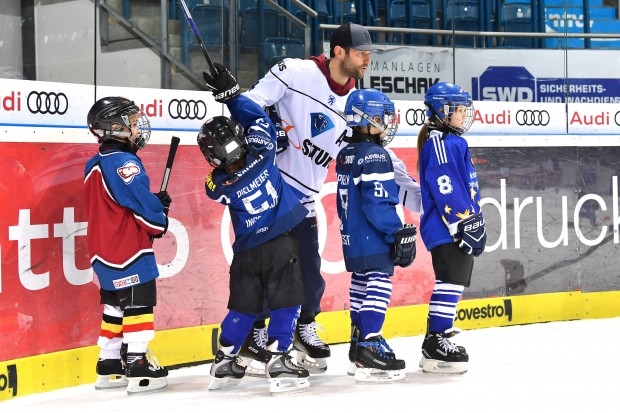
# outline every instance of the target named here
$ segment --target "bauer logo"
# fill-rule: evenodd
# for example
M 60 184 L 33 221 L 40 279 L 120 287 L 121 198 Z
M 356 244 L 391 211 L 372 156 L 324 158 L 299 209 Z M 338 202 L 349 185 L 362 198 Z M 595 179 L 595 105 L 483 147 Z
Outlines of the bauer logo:
M 17 396 L 17 369 L 16 365 L 12 364 L 6 366 L 6 372 L 0 373 L 0 392 L 9 391 L 13 397 Z
M 129 287 L 135 285 L 139 284 L 140 282 L 139 276 L 136 274 L 137 275 L 133 275 L 120 279 L 114 281 L 113 284 L 116 289 L 121 289 Z
M 495 305 L 489 304 L 485 306 L 468 308 L 462 308 L 458 310 L 456 317 L 459 321 L 484 319 L 493 318 L 500 318 L 507 317 L 509 322 L 512 321 L 512 301 L 509 299 L 503 299 L 503 305 Z

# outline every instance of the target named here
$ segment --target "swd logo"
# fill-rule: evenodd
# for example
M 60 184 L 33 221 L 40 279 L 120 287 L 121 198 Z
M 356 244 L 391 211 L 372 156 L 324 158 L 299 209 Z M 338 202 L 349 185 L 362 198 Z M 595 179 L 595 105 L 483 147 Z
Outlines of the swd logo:
M 0 374 L 0 391 L 12 391 L 12 395 L 14 398 L 17 394 L 17 369 L 15 364 L 5 366 L 7 369 L 6 375 L 5 373 Z
M 512 303 L 510 299 L 503 299 L 503 305 L 493 305 L 489 304 L 485 306 L 463 309 L 459 309 L 457 313 L 457 318 L 459 321 L 484 319 L 489 318 L 497 318 L 508 317 L 508 322 L 512 321 Z

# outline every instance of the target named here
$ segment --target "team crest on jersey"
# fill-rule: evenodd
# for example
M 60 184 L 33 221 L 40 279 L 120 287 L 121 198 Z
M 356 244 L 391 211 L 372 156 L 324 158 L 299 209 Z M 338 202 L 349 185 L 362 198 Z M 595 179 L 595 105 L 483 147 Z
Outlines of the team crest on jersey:
M 130 184 L 133 180 L 135 176 L 139 174 L 141 171 L 140 167 L 133 161 L 128 161 L 121 167 L 117 169 L 117 173 L 126 184 Z
M 322 113 L 311 113 L 311 136 L 315 137 L 335 127 L 331 120 L 328 116 Z

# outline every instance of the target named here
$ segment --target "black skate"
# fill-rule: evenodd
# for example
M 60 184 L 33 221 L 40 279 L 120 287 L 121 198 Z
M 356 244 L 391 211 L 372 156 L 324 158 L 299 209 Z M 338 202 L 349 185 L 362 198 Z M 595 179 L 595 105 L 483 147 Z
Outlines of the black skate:
M 298 392 L 306 390 L 310 385 L 308 380 L 309 374 L 308 370 L 296 364 L 292 357 L 289 355 L 290 350 L 286 352 L 277 352 L 278 341 L 275 340 L 267 344 L 267 353 L 270 358 L 266 365 L 266 376 L 270 384 L 270 392 L 275 395 L 283 393 Z
M 295 331 L 294 342 L 294 347 L 297 351 L 297 363 L 303 367 L 314 373 L 324 373 L 327 369 L 327 359 L 331 354 L 329 346 L 321 340 L 316 331 L 318 327 L 322 332 L 324 328 L 314 321 L 308 324 L 298 324 Z
M 265 377 L 265 364 L 268 357 L 266 350 L 267 334 L 267 327 L 259 328 L 253 327 L 252 330 L 245 341 L 239 352 L 239 359 L 238 363 L 246 367 L 246 375 L 253 377 Z
M 127 357 L 126 376 L 128 380 L 127 394 L 131 395 L 141 393 L 148 393 L 162 391 L 167 387 L 167 381 L 165 378 L 168 374 L 167 369 L 159 364 L 154 355 L 149 350 L 145 353 L 128 353 Z
M 358 342 L 357 346 L 356 365 L 358 368 L 355 374 L 355 379 L 360 382 L 388 382 L 400 380 L 405 378 L 404 370 L 406 366 L 405 360 L 397 359 L 394 353 L 382 336 L 375 336 Z
M 357 352 L 357 344 L 361 335 L 361 328 L 353 324 L 351 326 L 351 338 L 349 352 L 349 359 L 350 363 L 347 372 L 348 376 L 354 376 L 357 370 L 357 365 L 355 364 Z
M 121 347 L 120 356 L 122 357 L 118 359 L 107 359 L 99 358 L 96 367 L 96 371 L 98 378 L 95 384 L 95 390 L 104 390 L 122 388 L 126 388 L 128 383 L 125 374 L 125 369 L 127 353 L 127 345 L 123 343 Z
M 456 345 L 449 340 L 449 338 L 461 331 L 454 329 L 450 329 L 443 333 L 431 333 L 426 336 L 423 342 L 422 349 L 422 358 L 420 362 L 420 366 L 424 372 L 431 373 L 456 374 L 462 374 L 467 372 L 469 357 L 464 347 Z
M 236 385 L 245 376 L 246 368 L 238 364 L 237 357 L 233 354 L 231 354 L 233 346 L 228 347 L 222 347 L 217 353 L 210 370 L 210 375 L 212 379 L 209 385 L 209 390 L 215 390 Z

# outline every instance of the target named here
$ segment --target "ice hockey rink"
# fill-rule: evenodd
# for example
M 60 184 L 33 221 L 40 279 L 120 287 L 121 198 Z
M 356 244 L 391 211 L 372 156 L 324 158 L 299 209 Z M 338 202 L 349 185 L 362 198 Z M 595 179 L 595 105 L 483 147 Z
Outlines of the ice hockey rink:
M 617 356 L 620 318 L 558 322 L 465 331 L 454 339 L 457 344 L 466 346 L 470 357 L 469 372 L 463 375 L 433 375 L 422 373 L 418 366 L 422 336 L 396 338 L 388 340 L 396 354 L 407 361 L 406 379 L 392 384 L 359 384 L 346 375 L 348 344 L 333 345 L 329 369 L 325 374 L 310 376 L 311 387 L 304 393 L 271 396 L 265 379 L 245 378 L 238 386 L 215 391 L 208 391 L 210 364 L 170 371 L 168 388 L 165 392 L 128 397 L 123 390 L 95 391 L 93 385 L 84 385 L 0 402 L 0 413 L 40 412 L 89 413 L 121 411 L 137 413 L 174 412 L 192 413 L 221 412 L 382 412 L 386 411 L 429 412 L 611 412 L 620 410 L 618 395 L 620 360 Z

